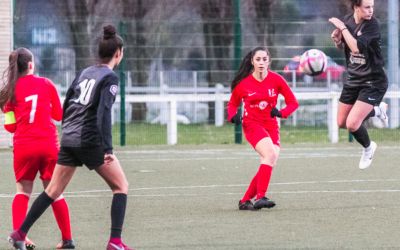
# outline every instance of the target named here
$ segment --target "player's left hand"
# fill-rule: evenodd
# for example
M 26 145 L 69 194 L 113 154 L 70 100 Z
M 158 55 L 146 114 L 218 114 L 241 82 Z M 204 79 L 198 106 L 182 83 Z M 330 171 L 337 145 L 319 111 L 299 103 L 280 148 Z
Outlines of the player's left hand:
M 281 118 L 282 116 L 281 112 L 275 107 L 271 109 L 270 115 L 272 118 L 277 117 Z
M 333 18 L 329 18 L 329 22 L 331 22 L 334 26 L 340 30 L 342 30 L 346 28 L 345 24 L 339 19 L 335 17 L 331 17 Z

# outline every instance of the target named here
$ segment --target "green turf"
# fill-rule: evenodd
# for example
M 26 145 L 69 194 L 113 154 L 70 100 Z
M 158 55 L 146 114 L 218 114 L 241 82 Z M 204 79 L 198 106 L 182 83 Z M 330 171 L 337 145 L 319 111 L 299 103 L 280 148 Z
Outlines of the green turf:
M 234 144 L 234 128 L 232 124 L 227 124 L 221 127 L 216 127 L 213 125 L 202 124 L 196 125 L 186 125 L 178 124 L 178 144 Z M 167 128 L 166 126 L 143 123 L 132 123 L 126 125 L 126 145 L 162 145 L 167 143 Z M 283 126 L 281 129 L 281 143 L 329 143 L 327 127 L 301 127 Z M 400 141 L 400 129 L 369 129 L 371 138 L 376 141 Z M 120 139 L 119 126 L 118 124 L 113 127 L 113 136 L 114 144 L 120 144 Z M 348 132 L 342 129 L 339 134 L 339 142 L 347 142 L 349 138 Z M 243 137 L 243 142 L 246 140 Z
M 193 250 L 214 249 L 218 250 L 251 249 L 399 249 L 400 238 L 396 236 L 400 228 L 400 193 L 399 142 L 379 143 L 372 168 L 362 171 L 357 168 L 361 148 L 355 143 L 323 144 L 306 143 L 301 145 L 283 144 L 278 165 L 273 174 L 268 194 L 278 205 L 273 209 L 254 212 L 237 210 L 237 203 L 258 167 L 259 159 L 249 145 L 197 145 L 117 147 L 115 151 L 124 169 L 130 185 L 128 204 L 123 235 L 127 243 L 139 250 Z M 111 193 L 104 182 L 92 170 L 78 169 L 65 194 L 70 207 L 73 233 L 78 249 L 87 250 L 104 249 L 109 234 Z M 11 150 L 1 150 L 0 155 L 1 160 L 0 205 L 0 233 L 4 240 L 0 241 L 0 249 L 10 249 L 5 239 L 11 228 L 10 209 L 15 186 L 13 179 Z M 38 245 L 37 249 L 53 249 L 60 236 L 50 208 L 32 228 L 29 235 Z M 34 191 L 41 192 L 39 182 Z

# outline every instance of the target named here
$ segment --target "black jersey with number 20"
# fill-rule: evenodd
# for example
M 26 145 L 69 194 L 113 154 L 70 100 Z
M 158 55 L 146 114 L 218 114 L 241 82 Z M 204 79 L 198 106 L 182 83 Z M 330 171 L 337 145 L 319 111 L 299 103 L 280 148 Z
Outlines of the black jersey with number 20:
M 112 153 L 111 109 L 114 102 L 118 88 L 118 77 L 108 66 L 96 65 L 84 69 L 75 79 L 67 92 L 63 107 L 62 135 L 61 144 L 62 147 L 84 147 L 99 146 L 103 147 L 105 153 Z

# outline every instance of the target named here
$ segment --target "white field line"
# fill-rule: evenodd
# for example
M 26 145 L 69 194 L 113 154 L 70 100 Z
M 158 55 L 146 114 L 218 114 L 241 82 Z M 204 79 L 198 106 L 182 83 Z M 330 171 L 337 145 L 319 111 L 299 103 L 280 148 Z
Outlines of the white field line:
M 156 187 L 151 187 L 133 188 L 128 190 L 132 192 L 149 191 L 171 190 L 208 189 L 222 188 L 237 187 L 245 187 L 249 184 L 230 184 L 222 185 L 216 184 L 214 185 L 204 185 L 182 186 Z M 352 183 L 384 182 L 399 182 L 400 179 L 375 179 L 365 180 L 339 180 L 317 181 L 291 182 L 271 183 L 271 185 L 298 185 L 321 184 Z M 394 189 L 385 189 L 381 190 L 311 190 L 303 191 L 299 190 L 295 191 L 276 191 L 270 193 L 287 194 L 316 193 L 361 193 L 384 192 L 400 192 L 400 190 Z M 65 192 L 64 195 L 66 197 L 105 197 L 112 196 L 110 189 L 103 189 L 101 190 L 95 190 L 73 191 Z M 163 197 L 170 196 L 200 196 L 203 194 L 187 194 L 181 193 L 179 194 L 129 194 L 129 196 L 146 196 L 155 197 L 159 196 Z M 0 198 L 10 198 L 14 197 L 14 194 L 0 194 Z M 237 193 L 217 193 L 215 194 L 239 194 Z M 38 193 L 34 193 L 33 196 L 40 194 Z
M 345 193 L 349 194 L 370 193 L 400 193 L 400 189 L 377 189 L 373 190 L 309 190 L 287 191 L 272 191 L 268 193 L 275 194 L 297 194 L 295 195 L 302 194 L 332 194 Z M 184 194 L 178 193 L 170 193 L 166 194 L 128 194 L 129 197 L 210 197 L 210 194 L 185 193 Z M 99 198 L 112 197 L 112 194 L 65 194 L 64 197 L 69 198 Z M 223 196 L 232 195 L 243 195 L 243 192 L 236 192 L 238 193 L 229 192 L 223 193 L 219 192 L 217 193 L 213 193 L 213 195 Z M 0 195 L 0 199 L 3 198 L 13 198 L 13 196 L 7 195 Z
M 119 159 L 128 162 L 158 162 L 181 161 L 201 161 L 212 160 L 210 161 L 217 160 L 232 160 L 249 159 L 249 155 L 236 156 L 222 157 L 188 157 L 184 155 L 181 155 L 181 158 L 141 158 Z M 361 153 L 354 154 L 350 154 L 347 152 L 343 152 L 342 154 L 338 153 L 325 154 L 323 153 L 315 153 L 281 154 L 278 159 L 294 159 L 315 158 L 330 158 L 347 157 L 345 158 L 354 157 L 360 157 Z M 254 153 L 250 156 L 258 157 L 256 153 Z
M 117 154 L 153 154 L 158 155 L 163 154 L 167 155 L 174 154 L 180 154 L 178 155 L 187 154 L 218 154 L 226 152 L 229 153 L 254 153 L 254 151 L 250 146 L 246 148 L 225 148 L 217 149 L 219 148 L 211 149 L 168 149 L 162 150 L 153 149 L 123 150 L 125 149 L 120 150 L 116 150 Z M 335 146 L 319 147 L 320 146 L 314 147 L 310 147 L 307 145 L 309 147 L 287 147 L 283 146 L 282 152 L 299 151 L 314 151 L 312 152 L 319 151 L 336 151 L 336 150 L 348 152 L 350 150 L 361 151 L 361 147 L 353 146 L 341 146 L 333 147 Z M 378 144 L 378 148 L 385 149 L 400 149 L 400 146 L 379 146 Z

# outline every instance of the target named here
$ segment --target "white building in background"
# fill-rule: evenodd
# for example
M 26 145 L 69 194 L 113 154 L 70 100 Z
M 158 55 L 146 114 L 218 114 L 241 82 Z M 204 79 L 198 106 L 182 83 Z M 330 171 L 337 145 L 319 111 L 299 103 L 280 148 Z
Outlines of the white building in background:
M 10 1 L 2 1 L 0 5 L 0 20 L 1 18 L 0 27 L 0 74 L 7 68 L 8 64 L 8 57 L 12 49 L 13 40 L 13 31 L 12 22 L 13 24 L 12 15 L 12 5 L 13 1 L 9 0 Z M 7 133 L 3 128 L 4 120 L 4 116 L 0 111 L 0 147 L 7 147 L 11 145 L 11 134 Z

